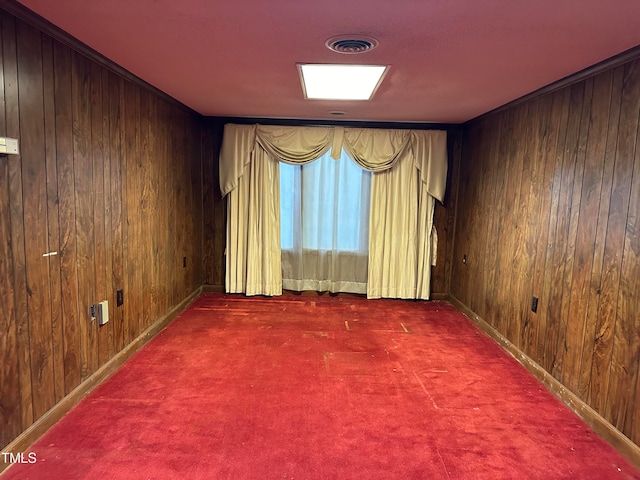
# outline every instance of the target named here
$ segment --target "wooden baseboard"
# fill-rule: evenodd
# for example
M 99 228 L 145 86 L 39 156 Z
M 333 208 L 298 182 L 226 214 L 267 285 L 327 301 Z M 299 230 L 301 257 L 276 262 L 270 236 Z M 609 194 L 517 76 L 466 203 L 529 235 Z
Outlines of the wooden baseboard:
M 212 293 L 224 293 L 225 291 L 224 286 L 222 285 L 203 285 L 202 290 L 203 292 Z
M 551 375 L 532 359 L 525 354 L 517 347 L 453 295 L 448 295 L 449 301 L 520 363 L 540 381 L 559 399 L 564 403 L 581 418 L 598 434 L 615 448 L 632 463 L 640 469 L 640 447 L 633 442 L 603 417 Z
M 203 289 L 199 287 L 194 292 L 158 320 L 104 365 L 78 386 L 3 449 L 2 452 L 20 453 L 24 452 L 34 444 L 39 438 L 87 395 L 121 366 L 138 350 L 173 320 L 181 312 L 199 296 Z M 11 465 L 0 460 L 0 474 Z

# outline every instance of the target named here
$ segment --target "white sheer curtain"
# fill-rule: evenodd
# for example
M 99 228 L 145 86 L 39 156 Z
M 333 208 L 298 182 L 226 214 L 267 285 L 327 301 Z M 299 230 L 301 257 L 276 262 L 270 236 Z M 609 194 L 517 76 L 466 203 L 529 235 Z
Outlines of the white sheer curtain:
M 369 228 L 369 210 L 371 187 L 371 174 L 355 164 L 343 150 L 340 159 L 334 160 L 328 152 L 315 161 L 302 165 L 280 164 L 281 229 L 283 288 L 298 291 L 311 290 L 337 292 L 366 293 L 367 283 Z

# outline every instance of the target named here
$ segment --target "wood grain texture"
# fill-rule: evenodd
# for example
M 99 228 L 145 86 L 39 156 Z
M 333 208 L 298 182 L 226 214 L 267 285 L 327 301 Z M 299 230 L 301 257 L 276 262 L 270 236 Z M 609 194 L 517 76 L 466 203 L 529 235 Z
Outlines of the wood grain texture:
M 524 164 L 531 164 L 529 190 L 523 189 L 521 195 L 529 196 L 530 202 L 520 201 L 527 219 L 522 232 L 536 232 L 532 235 L 523 235 L 526 243 L 526 254 L 528 258 L 524 262 L 524 269 L 533 264 L 527 281 L 523 282 L 521 293 L 521 307 L 522 321 L 520 349 L 528 355 L 532 355 L 537 351 L 538 329 L 538 323 L 530 309 L 528 294 L 532 291 L 540 291 L 544 257 L 544 246 L 547 240 L 544 234 L 544 230 L 537 230 L 538 222 L 547 223 L 544 212 L 548 212 L 548 206 L 545 201 L 550 190 L 549 173 L 547 169 L 547 158 L 543 151 L 548 132 L 545 128 L 551 109 L 552 96 L 548 96 L 544 99 L 537 99 L 533 104 L 535 127 L 535 134 L 527 137 L 526 143 L 527 149 Z
M 555 151 L 558 143 L 559 127 L 564 97 L 560 93 L 539 99 L 538 122 L 536 133 L 537 148 L 533 156 L 544 165 L 544 177 L 537 193 L 540 197 L 533 195 L 534 202 L 539 199 L 539 207 L 536 211 L 536 203 L 531 204 L 533 214 L 528 227 L 530 232 L 536 232 L 537 241 L 536 252 L 531 289 L 539 299 L 540 305 L 547 305 L 549 293 L 546 268 L 550 259 L 548 244 L 550 237 L 550 228 L 541 228 L 550 226 L 551 210 L 555 177 Z M 547 309 L 540 308 L 538 312 L 529 314 L 529 323 L 524 330 L 529 337 L 524 343 L 524 349 L 531 358 L 541 358 L 544 354 L 544 345 L 541 341 L 546 333 L 547 317 Z
M 101 69 L 101 78 L 102 93 L 101 98 L 101 114 L 103 154 L 102 171 L 103 179 L 104 213 L 104 263 L 100 274 L 104 279 L 105 294 L 102 298 L 106 300 L 115 298 L 113 286 L 114 268 L 113 256 L 116 249 L 112 241 L 112 224 L 113 220 L 111 196 L 112 192 L 111 165 L 112 158 L 111 153 L 110 131 L 111 127 L 110 121 L 109 98 L 110 93 L 109 74 L 107 70 Z M 116 352 L 114 345 L 114 322 L 108 322 L 105 328 L 99 329 L 99 364 L 104 365 Z
M 19 23 L 16 28 L 17 46 L 19 103 L 20 107 L 20 123 L 23 203 L 27 284 L 27 301 L 29 325 L 29 353 L 31 368 L 32 399 L 34 418 L 39 417 L 55 404 L 51 325 L 51 304 L 49 282 L 49 265 L 48 258 L 42 256 L 48 252 L 47 186 L 46 163 L 44 166 L 44 113 L 42 57 L 42 46 L 39 32 L 31 27 Z
M 436 265 L 432 268 L 431 286 L 432 298 L 437 294 L 447 294 L 450 290 L 451 270 L 452 266 L 453 242 L 455 227 L 455 218 L 460 159 L 462 144 L 462 128 L 449 128 L 448 133 L 448 170 L 446 190 L 444 203 L 436 202 L 434 213 L 434 222 L 438 235 L 438 252 Z
M 480 206 L 480 211 L 486 211 L 501 204 L 498 200 L 501 191 L 497 188 L 502 169 L 500 165 L 499 147 L 500 135 L 490 136 L 485 133 L 486 129 L 499 128 L 499 118 L 495 118 L 483 125 L 479 125 L 476 140 L 482 142 L 480 147 L 488 159 L 487 164 L 477 166 L 483 174 L 481 178 L 484 190 L 484 205 Z M 484 310 L 492 310 L 496 308 L 497 290 L 496 269 L 483 269 L 483 278 L 482 287 L 484 299 L 482 303 L 476 308 Z M 489 228 L 485 228 L 482 236 L 484 244 L 492 247 L 481 253 L 481 258 L 488 256 L 490 263 L 495 264 L 498 260 L 499 251 L 493 244 L 500 231 L 501 224 L 493 221 Z M 463 234 L 462 238 L 466 239 L 467 245 L 473 242 L 469 235 L 468 229 L 458 230 L 458 235 Z M 469 276 L 463 267 L 459 272 L 465 276 Z M 471 182 L 472 178 L 468 177 L 467 183 Z M 472 204 L 466 208 L 475 208 Z M 453 256 L 459 261 L 458 255 Z M 470 279 L 464 280 L 468 284 Z
M 15 347 L 18 359 L 18 374 L 20 386 L 18 394 L 21 414 L 21 429 L 28 428 L 33 422 L 33 399 L 31 381 L 31 361 L 29 347 L 29 324 L 27 300 L 28 291 L 27 284 L 23 196 L 21 154 L 8 160 L 9 170 L 9 203 L 11 230 L 11 241 L 13 268 L 13 287 L 16 333 L 17 337 Z M 15 19 L 9 16 L 2 16 L 3 65 L 4 69 L 5 122 L 6 136 L 20 138 L 20 114 L 18 89 L 17 40 Z M 8 403 L 17 402 L 13 397 L 4 401 Z
M 604 258 L 607 235 L 608 219 L 615 160 L 615 149 L 617 142 L 617 135 L 621 102 L 622 76 L 624 69 L 620 68 L 610 72 L 611 91 L 604 94 L 604 101 L 609 103 L 609 112 L 607 120 L 607 134 L 603 159 L 602 186 L 599 198 L 593 258 L 593 264 L 585 329 L 585 340 L 583 347 L 579 387 L 580 391 L 580 396 L 588 401 L 592 398 L 604 401 L 603 395 L 597 393 L 599 382 L 591 382 L 591 377 L 602 379 L 604 373 L 603 369 L 608 361 L 598 362 L 599 355 L 597 354 L 600 336 L 599 331 L 607 316 L 599 315 L 602 295 Z M 597 392 L 592 396 L 592 389 Z M 593 342 L 585 341 L 593 338 Z M 594 367 L 596 372 L 592 374 Z
M 638 130 L 640 126 L 640 61 L 625 65 L 625 77 L 616 163 L 626 167 L 620 172 L 627 178 L 621 183 L 620 198 L 625 200 L 619 211 L 615 212 L 617 219 L 626 221 L 618 223 L 623 241 L 620 269 L 616 323 L 614 328 L 612 357 L 608 391 L 607 416 L 617 428 L 625 432 L 632 431 L 635 420 L 633 416 L 638 414 L 635 402 L 640 353 L 640 304 L 637 297 L 640 290 L 640 230 L 639 226 L 640 170 L 640 152 L 638 148 Z
M 126 255 L 130 258 L 137 250 L 143 233 L 141 222 L 135 222 L 139 217 L 139 213 L 141 197 L 141 172 L 143 163 L 140 153 L 140 132 L 142 128 L 140 120 L 140 91 L 138 87 L 128 83 L 124 86 L 126 99 L 124 116 L 125 126 L 125 159 L 127 166 L 127 179 L 125 195 L 127 206 L 127 232 Z M 127 262 L 127 283 L 130 287 L 127 294 L 127 299 L 125 303 L 126 313 L 129 320 L 126 343 L 133 341 L 136 332 L 140 331 L 143 324 L 143 310 L 137 306 L 143 306 L 142 270 L 145 260 L 140 256 L 137 262 Z
M 224 254 L 226 239 L 225 229 L 226 225 L 226 201 L 221 197 L 219 183 L 219 154 L 222 142 L 224 124 L 222 120 L 214 118 L 208 118 L 202 126 L 202 165 L 203 169 L 202 182 L 204 218 L 203 225 L 203 280 L 205 285 L 224 288 L 225 273 L 224 268 L 225 263 Z
M 60 240 L 59 203 L 57 177 L 55 105 L 55 92 L 54 83 L 50 81 L 43 84 L 44 106 L 45 151 L 47 200 L 48 252 L 60 252 Z M 49 269 L 49 277 L 52 342 L 52 352 L 54 395 L 54 403 L 59 402 L 65 396 L 64 372 L 63 327 L 62 318 L 60 256 L 56 254 L 47 258 Z M 43 60 L 42 65 L 44 78 L 54 78 L 54 66 L 53 43 L 50 38 L 43 36 L 42 41 Z
M 12 433 L 22 429 L 21 403 L 15 400 L 20 399 L 20 381 L 17 334 L 17 325 L 14 290 L 14 279 L 13 252 L 11 238 L 10 181 L 10 157 L 0 157 L 0 392 L 8 392 L 0 397 L 0 444 L 4 445 L 10 440 Z M 5 76 L 4 72 L 5 44 L 3 37 L 0 33 L 0 131 L 6 131 L 7 125 L 5 114 Z M 0 24 L 0 29 L 5 25 Z
M 560 314 L 560 326 L 556 348 L 556 376 L 560 381 L 564 380 L 567 356 L 576 353 L 577 347 L 569 348 L 576 336 L 582 336 L 582 324 L 578 322 L 568 322 L 575 260 L 576 256 L 576 245 L 577 226 L 580 219 L 579 214 L 579 209 L 584 168 L 584 155 L 586 147 L 593 80 L 588 78 L 586 81 L 572 86 L 569 125 L 566 148 L 569 155 L 565 155 L 569 183 L 563 190 L 566 194 L 564 212 L 568 211 L 566 229 L 562 231 L 566 238 L 566 244 L 562 269 L 562 298 Z M 581 224 L 591 221 L 583 218 Z M 577 362 L 578 358 L 572 359 Z M 570 334 L 573 338 L 569 339 Z
M 6 12 L 0 10 L 0 136 L 19 138 L 21 155 L 0 158 L 0 448 L 4 448 L 102 368 L 202 285 L 202 192 L 201 117 L 82 55 Z M 100 328 L 90 317 L 90 306 L 104 300 L 109 302 L 110 322 Z M 124 289 L 124 307 L 116 307 L 116 290 Z M 190 260 L 188 268 L 182 269 L 183 255 Z
M 565 369 L 562 380 L 571 391 L 578 392 L 581 376 L 581 367 L 587 331 L 593 332 L 587 320 L 587 314 L 590 302 L 582 301 L 586 298 L 591 298 L 590 289 L 595 247 L 595 235 L 598 218 L 598 209 L 603 178 L 604 157 L 606 141 L 606 135 L 598 135 L 590 138 L 588 144 L 585 137 L 580 141 L 584 148 L 581 152 L 583 171 L 583 176 L 579 197 L 573 196 L 580 199 L 575 236 L 575 261 L 573 267 L 573 280 L 569 297 L 569 307 L 576 319 L 584 319 L 570 323 L 566 335 Z M 593 101 L 588 110 L 589 118 L 583 118 L 581 129 L 584 135 L 591 130 L 603 132 L 607 130 L 609 109 L 611 82 L 611 71 L 593 80 L 590 97 Z M 575 187 L 574 192 L 579 190 Z
M 108 101 L 110 132 L 108 139 L 110 147 L 110 180 L 109 187 L 111 191 L 110 195 L 111 207 L 111 272 L 112 276 L 111 283 L 110 298 L 114 298 L 115 292 L 123 288 L 124 284 L 123 225 L 123 180 L 122 171 L 123 155 L 122 136 L 123 124 L 121 119 L 122 105 L 124 101 L 124 81 L 113 74 L 109 72 L 109 93 L 107 97 Z M 113 352 L 120 352 L 125 345 L 124 338 L 124 308 L 117 307 L 111 309 L 111 314 L 113 338 Z
M 74 183 L 76 222 L 75 228 L 77 240 L 76 258 L 78 271 L 78 315 L 80 330 L 81 378 L 87 378 L 98 367 L 97 329 L 95 317 L 91 317 L 90 310 L 95 303 L 95 283 L 96 271 L 94 259 L 94 216 L 93 165 L 91 147 L 91 104 L 90 63 L 86 58 L 74 52 L 72 56 L 72 103 L 73 133 Z M 82 321 L 88 317 L 89 321 Z
M 548 94 L 524 102 L 465 124 L 451 286 L 451 293 L 563 386 L 634 442 L 640 444 L 640 398 L 639 394 L 640 320 L 640 229 L 638 221 L 640 213 L 640 60 L 635 60 Z M 530 312 L 532 295 L 539 298 L 538 313 Z M 463 255 L 469 256 L 466 266 L 461 263 Z

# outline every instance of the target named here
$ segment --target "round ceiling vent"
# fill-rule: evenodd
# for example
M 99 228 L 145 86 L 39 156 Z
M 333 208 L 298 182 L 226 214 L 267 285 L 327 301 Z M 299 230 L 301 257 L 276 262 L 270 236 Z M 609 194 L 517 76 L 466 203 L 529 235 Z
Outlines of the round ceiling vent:
M 332 51 L 343 54 L 356 54 L 368 52 L 378 46 L 378 41 L 371 37 L 357 35 L 340 35 L 328 39 L 324 44 Z

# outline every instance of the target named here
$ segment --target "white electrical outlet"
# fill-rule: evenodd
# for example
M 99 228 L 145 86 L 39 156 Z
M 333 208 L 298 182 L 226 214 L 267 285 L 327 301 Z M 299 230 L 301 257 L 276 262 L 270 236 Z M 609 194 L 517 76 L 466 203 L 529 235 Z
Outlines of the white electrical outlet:
M 15 155 L 19 154 L 18 140 L 13 138 L 4 137 L 0 137 L 0 154 L 11 154 Z
M 107 323 L 109 320 L 109 316 L 108 301 L 106 300 L 101 302 L 98 305 L 98 309 L 97 316 L 99 323 L 99 325 L 103 325 Z

